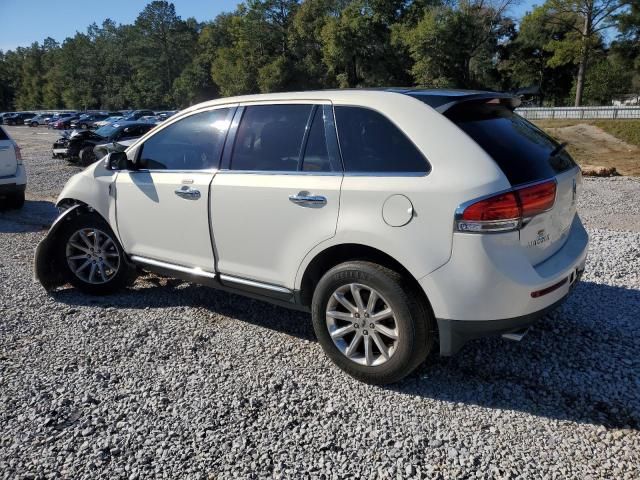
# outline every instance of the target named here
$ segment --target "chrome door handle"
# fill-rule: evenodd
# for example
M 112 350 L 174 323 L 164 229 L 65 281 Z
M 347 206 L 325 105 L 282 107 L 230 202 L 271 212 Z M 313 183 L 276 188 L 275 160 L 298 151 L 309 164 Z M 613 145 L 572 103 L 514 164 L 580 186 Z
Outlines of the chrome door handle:
M 309 192 L 303 192 L 298 193 L 297 195 L 290 195 L 289 200 L 294 204 L 306 207 L 313 208 L 320 208 L 326 205 L 327 201 L 326 197 L 317 195 L 310 195 Z
M 200 198 L 201 194 L 199 190 L 187 186 L 183 186 L 180 188 L 175 190 L 174 193 L 178 196 L 182 198 L 192 200 L 196 200 Z

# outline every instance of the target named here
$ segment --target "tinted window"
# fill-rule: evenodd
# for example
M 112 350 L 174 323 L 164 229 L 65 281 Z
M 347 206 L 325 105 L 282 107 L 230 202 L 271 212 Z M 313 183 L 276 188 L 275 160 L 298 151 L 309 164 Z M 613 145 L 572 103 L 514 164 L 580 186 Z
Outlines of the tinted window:
M 163 129 L 144 142 L 140 156 L 140 168 L 157 169 L 192 170 L 205 169 L 217 167 L 226 134 L 230 121 L 230 109 L 219 109 L 191 115 Z
M 365 108 L 340 106 L 335 108 L 336 121 L 339 141 L 346 172 L 428 172 L 428 165 L 425 159 L 413 144 L 394 124 L 381 114 L 372 110 Z
M 466 133 L 494 159 L 512 185 L 527 183 L 552 177 L 561 172 L 572 168 L 575 164 L 569 155 L 564 150 L 553 156 L 550 155 L 559 144 L 532 124 L 513 112 L 507 107 L 496 104 L 462 103 L 444 114 Z
M 297 171 L 306 126 L 313 106 L 309 105 L 262 105 L 247 107 L 239 126 L 231 161 L 231 169 L 236 170 L 265 171 Z
M 331 166 L 327 146 L 324 124 L 323 110 L 320 106 L 316 111 L 311 127 L 306 145 L 303 159 L 302 170 L 307 171 L 313 171 L 324 172 L 331 171 Z

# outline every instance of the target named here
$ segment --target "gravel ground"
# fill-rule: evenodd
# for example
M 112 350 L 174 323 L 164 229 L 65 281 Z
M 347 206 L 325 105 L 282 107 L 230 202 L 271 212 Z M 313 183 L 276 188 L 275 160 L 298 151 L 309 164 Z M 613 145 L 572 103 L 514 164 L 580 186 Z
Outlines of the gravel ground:
M 118 297 L 90 298 L 67 288 L 49 296 L 31 279 L 32 252 L 56 212 L 50 200 L 77 168 L 49 158 L 48 151 L 54 135 L 39 135 L 45 129 L 12 128 L 8 131 L 22 144 L 30 182 L 24 210 L 0 214 L 0 478 L 302 478 L 640 478 L 640 454 L 640 182 L 631 178 L 587 180 L 579 206 L 592 238 L 586 274 L 568 301 L 556 312 L 544 318 L 520 344 L 489 338 L 470 343 L 454 358 L 431 357 L 416 373 L 392 388 L 371 387 L 352 380 L 330 364 L 314 339 L 308 316 L 202 287 L 148 275 Z

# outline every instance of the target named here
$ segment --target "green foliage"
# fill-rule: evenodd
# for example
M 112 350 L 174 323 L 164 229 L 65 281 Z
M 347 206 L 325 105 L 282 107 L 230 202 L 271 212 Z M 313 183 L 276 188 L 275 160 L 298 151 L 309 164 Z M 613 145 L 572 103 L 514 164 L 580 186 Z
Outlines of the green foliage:
M 640 7 L 634 3 L 630 8 L 617 10 L 601 24 L 617 22 L 619 34 L 609 48 L 595 28 L 586 38 L 580 34 L 581 14 L 575 7 L 589 2 L 599 4 L 620 0 L 548 0 L 523 18 L 518 29 L 505 8 L 514 0 L 247 0 L 235 9 L 203 24 L 178 16 L 172 2 L 155 0 L 146 5 L 132 25 L 119 25 L 109 19 L 59 43 L 52 39 L 0 53 L 0 109 L 99 108 L 115 109 L 136 107 L 161 108 L 183 107 L 211 98 L 251 93 L 341 87 L 414 86 L 508 89 L 539 86 L 547 103 L 562 104 L 569 99 L 585 49 L 590 53 L 584 92 L 586 102 L 606 103 L 623 89 L 640 89 Z

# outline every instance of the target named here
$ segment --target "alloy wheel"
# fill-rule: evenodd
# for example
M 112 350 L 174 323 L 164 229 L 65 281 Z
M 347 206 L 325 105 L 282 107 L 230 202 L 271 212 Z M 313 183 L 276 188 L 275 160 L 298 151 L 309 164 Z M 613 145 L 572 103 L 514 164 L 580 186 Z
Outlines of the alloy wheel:
M 380 293 L 374 289 L 365 285 L 357 283 L 351 283 L 342 286 L 335 290 L 328 301 L 326 311 L 326 324 L 333 342 L 343 355 L 360 365 L 371 366 L 378 366 L 388 361 L 397 350 L 399 338 L 398 325 L 392 308 Z
M 108 282 L 116 276 L 120 267 L 120 255 L 113 239 L 105 232 L 96 228 L 82 228 L 71 235 L 66 246 L 66 259 L 71 272 L 82 281 L 92 284 L 103 284 Z

